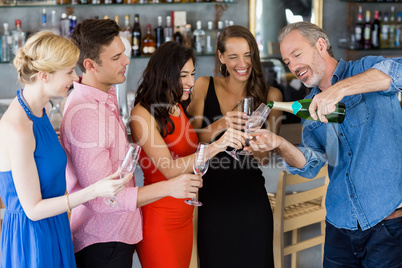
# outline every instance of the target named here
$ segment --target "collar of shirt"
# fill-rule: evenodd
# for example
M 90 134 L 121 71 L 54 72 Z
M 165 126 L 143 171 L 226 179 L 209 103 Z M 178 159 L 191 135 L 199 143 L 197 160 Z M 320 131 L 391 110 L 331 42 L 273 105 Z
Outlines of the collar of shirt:
M 80 82 L 73 82 L 74 90 L 75 90 L 81 94 L 100 102 L 106 103 L 110 99 L 114 100 L 118 99 L 116 97 L 116 92 L 114 86 L 111 87 L 107 93 L 94 87 L 79 83 Z

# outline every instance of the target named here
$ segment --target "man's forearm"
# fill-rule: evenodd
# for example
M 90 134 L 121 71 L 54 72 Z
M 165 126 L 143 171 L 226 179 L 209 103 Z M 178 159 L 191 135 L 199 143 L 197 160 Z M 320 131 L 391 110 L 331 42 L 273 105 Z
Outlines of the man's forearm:
M 300 169 L 306 165 L 306 159 L 303 153 L 296 147 L 288 141 L 287 140 L 282 138 L 281 144 L 276 148 L 277 153 L 281 156 L 288 165 L 296 168 Z

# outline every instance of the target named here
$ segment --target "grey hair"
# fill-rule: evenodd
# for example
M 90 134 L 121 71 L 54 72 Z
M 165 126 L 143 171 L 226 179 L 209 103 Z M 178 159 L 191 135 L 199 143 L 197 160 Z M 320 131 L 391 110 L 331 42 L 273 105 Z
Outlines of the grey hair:
M 295 30 L 298 30 L 303 37 L 314 47 L 316 43 L 319 38 L 323 38 L 327 45 L 327 50 L 328 54 L 332 57 L 334 57 L 331 44 L 330 43 L 328 36 L 324 30 L 318 26 L 314 24 L 309 22 L 301 21 L 302 22 L 298 22 L 290 24 L 282 28 L 278 35 L 278 42 L 281 43 L 286 36 L 290 33 Z

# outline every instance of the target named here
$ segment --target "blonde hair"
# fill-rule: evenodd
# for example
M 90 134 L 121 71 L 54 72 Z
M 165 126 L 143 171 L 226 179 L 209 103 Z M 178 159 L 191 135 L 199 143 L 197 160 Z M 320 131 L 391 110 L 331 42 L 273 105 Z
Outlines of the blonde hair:
M 41 31 L 29 37 L 24 47 L 19 49 L 14 59 L 13 63 L 17 70 L 18 76 L 18 80 L 23 84 L 29 84 L 35 82 L 37 73 L 41 71 L 51 73 L 67 68 L 73 65 L 78 61 L 79 53 L 80 53 L 78 48 L 74 43 L 67 39 L 60 36 L 56 35 L 49 31 Z

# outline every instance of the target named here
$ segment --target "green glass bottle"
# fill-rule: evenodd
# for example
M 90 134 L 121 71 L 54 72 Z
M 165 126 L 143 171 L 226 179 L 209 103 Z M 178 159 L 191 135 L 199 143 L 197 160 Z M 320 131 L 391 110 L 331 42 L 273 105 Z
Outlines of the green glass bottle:
M 309 107 L 313 99 L 303 99 L 298 101 L 290 102 L 268 102 L 267 105 L 269 108 L 283 111 L 288 112 L 307 120 L 314 120 L 310 115 L 309 111 Z M 344 119 L 345 115 L 345 111 L 346 111 L 344 103 L 340 102 L 336 104 L 336 109 L 333 113 L 326 115 L 326 117 L 329 123 L 342 123 Z

